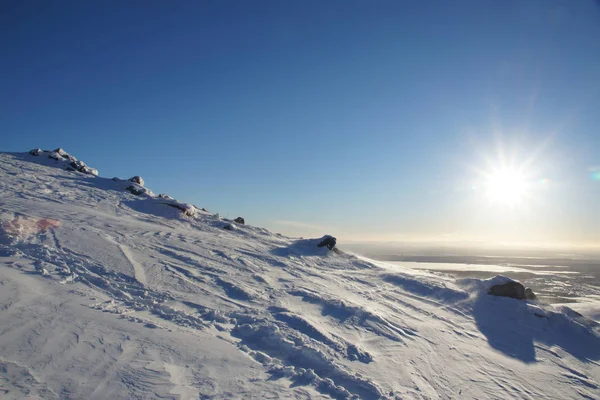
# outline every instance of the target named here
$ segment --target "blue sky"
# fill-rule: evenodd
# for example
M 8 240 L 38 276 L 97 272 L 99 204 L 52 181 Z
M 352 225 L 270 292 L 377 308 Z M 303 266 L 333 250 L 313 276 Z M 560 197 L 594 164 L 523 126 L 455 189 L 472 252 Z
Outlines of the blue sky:
M 420 2 L 416 1 L 211 1 L 3 1 L 0 6 L 0 131 L 2 152 L 61 146 L 108 177 L 142 175 L 151 189 L 232 217 L 242 215 L 252 224 L 293 235 L 333 234 L 344 240 L 484 241 L 600 244 L 600 176 L 600 36 L 599 2 L 582 0 Z M 482 194 L 491 170 L 507 163 L 527 177 L 527 195 L 515 205 L 497 204 Z

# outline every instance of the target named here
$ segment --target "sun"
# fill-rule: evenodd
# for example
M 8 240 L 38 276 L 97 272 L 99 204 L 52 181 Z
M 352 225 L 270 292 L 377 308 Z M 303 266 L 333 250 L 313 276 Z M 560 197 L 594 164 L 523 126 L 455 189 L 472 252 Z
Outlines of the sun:
M 503 205 L 515 206 L 521 203 L 525 197 L 528 189 L 527 179 L 524 173 L 517 168 L 506 167 L 493 170 L 486 174 L 485 179 L 485 192 L 487 197 L 491 202 Z

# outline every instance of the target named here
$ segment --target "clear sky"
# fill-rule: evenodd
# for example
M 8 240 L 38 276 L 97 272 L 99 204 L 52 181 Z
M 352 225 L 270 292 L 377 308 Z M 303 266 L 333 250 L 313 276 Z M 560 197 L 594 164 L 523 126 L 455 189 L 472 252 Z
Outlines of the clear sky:
M 291 235 L 315 236 L 330 233 L 343 240 L 483 241 L 600 244 L 600 3 L 592 0 L 416 1 L 48 1 L 4 0 L 0 2 L 0 151 L 63 147 L 108 177 L 142 175 L 150 189 L 231 217 L 244 216 L 248 223 Z

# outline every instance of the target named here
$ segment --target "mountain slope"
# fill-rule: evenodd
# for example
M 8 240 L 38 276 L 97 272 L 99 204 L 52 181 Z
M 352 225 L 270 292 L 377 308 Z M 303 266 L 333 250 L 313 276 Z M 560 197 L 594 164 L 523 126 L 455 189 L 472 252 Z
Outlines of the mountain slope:
M 98 177 L 93 174 L 65 170 L 73 161 L 64 156 L 51 158 L 44 151 L 38 155 L 0 153 L 0 217 L 2 221 L 0 248 L 0 393 L 5 398 L 21 398 L 27 394 L 44 398 L 126 399 L 133 398 L 391 398 L 600 398 L 600 336 L 597 324 L 569 310 L 485 295 L 486 281 L 455 281 L 448 277 L 409 270 L 316 246 L 317 241 L 287 238 L 253 226 L 240 225 L 164 196 L 157 196 L 137 183 Z

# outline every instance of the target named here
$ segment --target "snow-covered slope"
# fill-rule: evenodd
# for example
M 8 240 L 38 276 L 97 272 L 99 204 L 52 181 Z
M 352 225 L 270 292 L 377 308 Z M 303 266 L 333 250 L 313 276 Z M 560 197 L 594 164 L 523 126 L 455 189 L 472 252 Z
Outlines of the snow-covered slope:
M 600 398 L 600 334 L 597 324 L 568 309 L 486 295 L 486 281 L 471 280 L 458 282 L 444 276 L 412 271 L 342 252 L 316 247 L 316 241 L 287 238 L 257 227 L 237 224 L 165 196 L 156 196 L 139 184 L 66 169 L 72 161 L 63 156 L 49 159 L 48 154 L 1 153 L 0 158 L 0 394 L 3 399 L 37 398 L 52 399 L 134 399 L 361 398 L 438 399 L 459 398 Z

